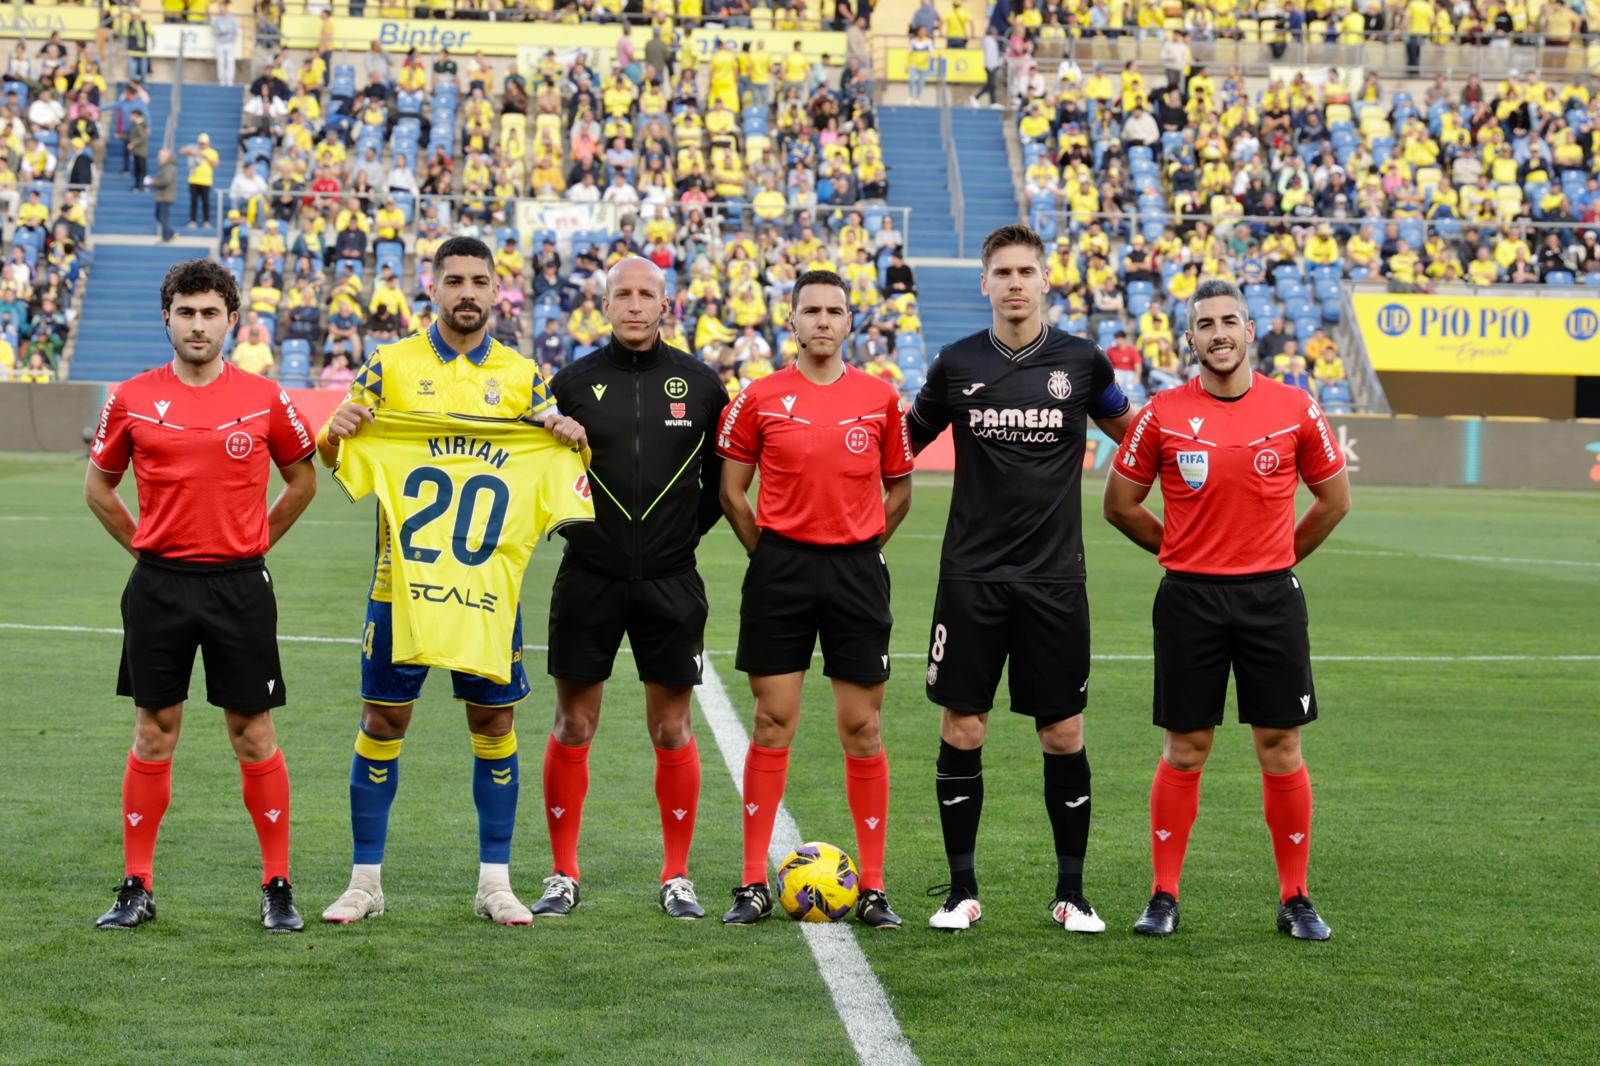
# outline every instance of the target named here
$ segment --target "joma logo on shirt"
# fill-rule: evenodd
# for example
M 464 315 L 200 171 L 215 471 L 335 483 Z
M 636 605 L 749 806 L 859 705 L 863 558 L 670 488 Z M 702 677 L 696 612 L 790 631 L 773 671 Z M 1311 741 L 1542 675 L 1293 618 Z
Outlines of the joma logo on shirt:
M 498 597 L 492 593 L 480 593 L 475 601 L 472 590 L 440 585 L 409 583 L 411 598 L 439 604 L 454 603 L 464 607 L 483 610 L 487 613 L 495 613 Z

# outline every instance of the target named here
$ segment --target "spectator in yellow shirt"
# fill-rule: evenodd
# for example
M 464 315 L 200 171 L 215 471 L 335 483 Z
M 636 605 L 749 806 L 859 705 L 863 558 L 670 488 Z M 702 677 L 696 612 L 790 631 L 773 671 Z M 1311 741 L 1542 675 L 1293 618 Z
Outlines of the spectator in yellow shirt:
M 575 345 L 587 348 L 597 346 L 609 330 L 609 325 L 596 307 L 592 296 L 586 294 L 580 307 L 574 310 L 569 317 L 567 331 Z

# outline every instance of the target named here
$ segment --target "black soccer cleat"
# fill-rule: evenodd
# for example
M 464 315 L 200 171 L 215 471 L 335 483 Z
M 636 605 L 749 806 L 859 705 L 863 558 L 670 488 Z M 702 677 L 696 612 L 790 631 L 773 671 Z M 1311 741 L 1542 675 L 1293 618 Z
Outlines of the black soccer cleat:
M 531 908 L 531 912 L 534 917 L 566 917 L 579 905 L 581 899 L 579 885 L 576 879 L 560 873 L 556 873 L 544 879 L 544 892 Z
M 864 889 L 859 895 L 856 906 L 856 920 L 873 929 L 900 929 L 902 922 L 900 916 L 894 912 L 890 906 L 884 891 L 877 889 Z
M 128 876 L 116 888 L 117 895 L 113 906 L 96 920 L 96 929 L 130 930 L 147 922 L 155 922 L 156 912 L 152 894 L 139 877 Z
M 1277 928 L 1295 939 L 1317 941 L 1326 941 L 1331 939 L 1332 932 L 1330 926 L 1321 918 L 1311 901 L 1305 895 L 1298 895 L 1282 903 L 1277 913 Z
M 299 932 L 304 928 L 304 922 L 294 903 L 292 887 L 287 879 L 280 876 L 273 878 L 262 886 L 261 914 L 263 927 L 269 932 L 277 933 Z
M 734 904 L 721 918 L 725 925 L 751 925 L 770 916 L 772 912 L 772 899 L 770 890 L 765 881 L 738 886 L 733 890 Z
M 683 920 L 696 920 L 704 917 L 705 911 L 698 901 L 693 883 L 685 877 L 681 875 L 668 880 L 661 885 L 659 898 L 662 909 L 671 918 Z
M 1136 934 L 1154 937 L 1164 937 L 1173 934 L 1178 927 L 1180 915 L 1178 901 L 1174 896 L 1163 891 L 1158 891 L 1152 896 L 1141 915 L 1132 928 Z

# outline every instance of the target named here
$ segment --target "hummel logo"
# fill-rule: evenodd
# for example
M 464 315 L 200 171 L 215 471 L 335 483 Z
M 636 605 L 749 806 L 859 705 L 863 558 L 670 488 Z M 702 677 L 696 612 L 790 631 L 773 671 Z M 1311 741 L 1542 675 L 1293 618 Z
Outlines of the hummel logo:
M 558 820 L 566 813 L 565 809 L 561 807 L 554 807 L 550 808 L 551 814 Z
M 506 786 L 510 784 L 512 780 L 512 773 L 510 767 L 500 769 L 490 769 L 492 781 L 497 785 Z
M 162 400 L 160 401 L 155 401 L 154 404 L 158 412 L 159 417 L 164 418 L 167 411 L 170 406 L 170 401 Z
M 270 695 L 273 692 L 275 687 L 275 679 L 269 679 L 267 683 L 267 688 Z
M 1192 433 L 1198 435 L 1204 423 L 1204 418 L 1191 418 L 1188 420 Z
M 882 654 L 880 658 L 884 667 L 887 668 L 889 661 L 889 656 L 886 654 Z
M 977 392 L 985 387 L 985 383 L 981 382 L 977 382 L 962 390 L 963 396 L 972 396 Z
M 1300 701 L 1303 709 L 1303 713 L 1307 715 L 1309 714 L 1309 705 L 1311 697 L 1307 694 L 1300 697 Z
M 1297 845 L 1301 843 L 1305 838 L 1305 834 L 1299 833 L 1293 833 L 1288 835 L 1291 842 Z
M 748 815 L 753 816 L 756 814 L 759 809 L 759 805 L 754 803 L 748 803 L 744 805 Z
M 1154 830 L 1154 834 L 1160 841 L 1164 842 L 1172 835 L 1170 831 L 1162 829 Z
M 874 817 L 863 819 L 869 830 L 875 830 L 880 822 L 881 819 Z
M 791 395 L 780 398 L 786 411 L 791 413 L 797 399 L 796 395 Z
M 1090 800 L 1090 795 L 1083 795 L 1072 801 L 1064 801 L 1065 805 L 1069 808 L 1075 809 L 1081 806 Z
M 136 827 L 144 819 L 143 815 L 137 812 L 134 812 L 127 815 L 127 819 L 130 825 L 131 826 Z
M 961 795 L 948 800 L 940 800 L 942 806 L 952 806 L 968 800 L 972 797 L 965 795 Z
M 368 776 L 370 781 L 375 784 L 383 784 L 387 782 L 388 776 L 388 770 L 374 767 L 368 767 Z
M 677 820 L 681 821 L 685 818 L 688 812 L 686 809 L 673 809 L 671 812 Z
M 282 813 L 280 809 L 273 809 L 263 812 L 265 817 L 271 822 L 275 824 L 281 815 Z
M 608 387 L 606 384 L 595 384 L 590 386 L 597 401 L 601 400 Z

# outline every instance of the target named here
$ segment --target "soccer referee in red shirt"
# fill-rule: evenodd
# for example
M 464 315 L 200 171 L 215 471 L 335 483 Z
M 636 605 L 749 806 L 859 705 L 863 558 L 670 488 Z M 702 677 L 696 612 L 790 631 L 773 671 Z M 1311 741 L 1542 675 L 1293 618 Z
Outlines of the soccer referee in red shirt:
M 838 731 L 845 751 L 847 799 L 855 828 L 861 880 L 856 919 L 873 928 L 898 928 L 901 921 L 888 904 L 883 877 L 890 772 L 879 729 L 884 686 L 889 674 L 890 580 L 881 548 L 910 509 L 912 458 L 899 397 L 891 384 L 844 364 L 841 353 L 852 326 L 846 284 L 832 271 L 806 271 L 791 291 L 791 325 L 800 351 L 796 363 L 751 384 L 724 413 L 719 438 L 723 509 L 751 558 L 743 588 L 736 667 L 748 674 L 755 702 L 754 729 L 744 768 L 743 874 L 725 924 L 751 924 L 772 913 L 766 858 L 786 781 L 790 745 L 798 725 L 804 676 L 820 633 L 825 674 L 832 680 Z M 754 513 L 746 495 L 758 467 L 762 476 Z
M 1327 940 L 1332 934 L 1306 894 L 1313 793 L 1301 752 L 1300 728 L 1318 717 L 1303 590 L 1291 568 L 1319 546 L 1351 508 L 1348 474 L 1321 410 L 1304 392 L 1251 372 L 1246 349 L 1255 336 L 1240 290 L 1230 282 L 1206 278 L 1191 297 L 1186 338 L 1201 374 L 1185 386 L 1157 394 L 1123 441 L 1107 483 L 1104 508 L 1108 520 L 1167 568 L 1154 602 L 1154 723 L 1165 730 L 1164 750 L 1152 785 L 1150 807 L 1154 874 L 1152 896 L 1133 931 L 1150 936 L 1169 936 L 1179 925 L 1178 888 L 1186 847 L 1198 807 L 1198 782 L 1223 713 L 1230 667 L 1235 677 L 1240 721 L 1250 724 L 1262 773 L 1264 808 L 1279 878 L 1278 928 L 1301 940 Z M 1150 487 L 1160 480 L 1165 522 L 1142 505 Z M 1315 498 L 1296 523 L 1294 496 L 1302 479 Z
M 230 739 L 240 762 L 244 802 L 259 836 L 263 868 L 262 922 L 269 932 L 301 930 L 289 879 L 289 780 L 270 711 L 287 701 L 276 640 L 276 602 L 264 556 L 301 515 L 315 495 L 314 440 L 278 384 L 232 366 L 219 357 L 224 339 L 237 322 L 240 297 L 233 277 L 218 263 L 193 259 L 171 267 L 161 286 L 162 313 L 174 348 L 172 361 L 114 388 L 102 411 L 86 477 L 86 502 L 111 536 L 137 559 L 122 597 L 124 638 L 117 694 L 134 698 L 138 720 L 123 779 L 122 802 L 125 873 L 114 904 L 96 923 L 101 929 L 131 929 L 155 918 L 151 869 L 157 833 L 171 796 L 171 768 L 197 647 L 204 656 L 208 702 L 223 709 Z M 140 518 L 136 521 L 115 489 L 131 463 L 136 476 Z M 271 466 L 276 464 L 287 484 L 269 512 L 266 497 Z

